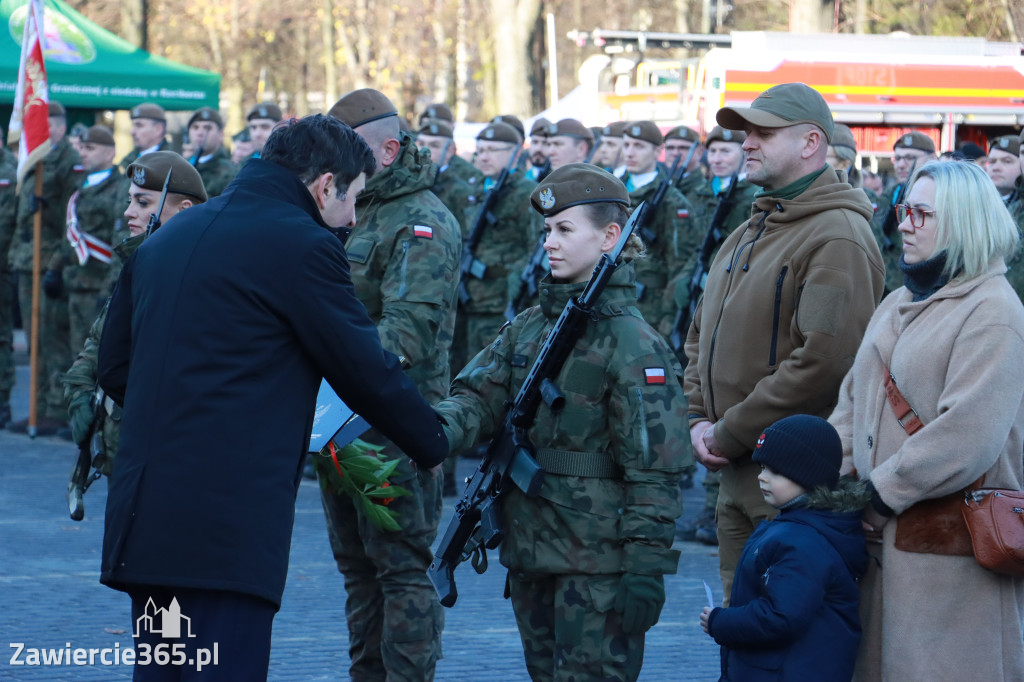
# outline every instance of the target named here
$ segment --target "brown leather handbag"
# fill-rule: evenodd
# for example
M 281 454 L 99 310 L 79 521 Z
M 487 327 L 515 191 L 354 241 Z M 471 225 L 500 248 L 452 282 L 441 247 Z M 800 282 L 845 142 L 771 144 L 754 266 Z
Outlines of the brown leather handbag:
M 896 548 L 908 552 L 969 556 L 973 554 L 981 567 L 999 573 L 1017 576 L 1024 575 L 1024 491 L 982 488 L 983 476 L 963 491 L 915 504 L 897 517 Z M 901 393 L 890 370 L 884 364 L 886 394 L 899 423 L 910 436 L 923 427 L 923 423 Z
M 1024 492 L 1001 489 L 964 490 L 964 505 L 961 510 L 971 538 L 974 555 L 979 565 L 993 572 L 1015 576 L 1024 576 Z

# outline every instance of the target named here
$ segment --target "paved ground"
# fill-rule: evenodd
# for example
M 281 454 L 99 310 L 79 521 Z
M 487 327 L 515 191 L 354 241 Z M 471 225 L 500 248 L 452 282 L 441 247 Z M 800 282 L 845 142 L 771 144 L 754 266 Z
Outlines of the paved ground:
M 0 644 L 7 653 L 0 657 L 0 680 L 130 680 L 132 668 L 95 665 L 51 667 L 11 666 L 12 643 L 23 643 L 26 648 L 126 648 L 132 645 L 129 599 L 98 582 L 106 481 L 98 481 L 86 496 L 86 519 L 81 522 L 70 521 L 63 496 L 76 451 L 72 445 L 54 438 L 29 439 L 0 429 Z M 324 521 L 315 482 L 304 481 L 299 492 L 290 570 L 281 610 L 275 620 L 270 680 L 335 680 L 347 678 L 347 633 L 343 609 L 344 591 L 328 547 Z M 461 598 L 447 613 L 443 659 L 437 667 L 437 681 L 528 681 L 510 603 L 501 598 L 505 575 L 494 556 L 490 570 L 480 577 L 466 564 L 457 570 Z M 682 554 L 678 575 L 666 578 L 668 600 L 660 622 L 649 632 L 642 681 L 715 680 L 718 676 L 718 648 L 700 629 L 696 617 L 706 600 L 703 580 L 713 587 L 716 603 L 722 598 L 715 549 L 694 543 L 676 543 Z M 27 414 L 28 369 L 18 366 L 18 383 L 13 401 L 16 420 Z M 697 515 L 703 494 L 699 485 L 686 492 L 686 517 Z M 467 475 L 474 462 L 464 464 Z

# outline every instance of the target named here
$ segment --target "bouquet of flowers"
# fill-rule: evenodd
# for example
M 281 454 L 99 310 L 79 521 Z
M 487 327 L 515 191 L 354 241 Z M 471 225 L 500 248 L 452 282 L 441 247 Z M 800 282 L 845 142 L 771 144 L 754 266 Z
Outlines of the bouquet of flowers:
M 398 465 L 398 460 L 386 460 L 381 453 L 383 448 L 357 438 L 344 447 L 338 449 L 333 440 L 317 454 L 314 464 L 320 474 L 319 478 L 323 489 L 333 493 L 344 493 L 350 496 L 376 528 L 388 531 L 398 531 L 397 513 L 387 506 L 397 497 L 407 495 L 408 491 L 400 486 L 391 484 L 389 480 Z

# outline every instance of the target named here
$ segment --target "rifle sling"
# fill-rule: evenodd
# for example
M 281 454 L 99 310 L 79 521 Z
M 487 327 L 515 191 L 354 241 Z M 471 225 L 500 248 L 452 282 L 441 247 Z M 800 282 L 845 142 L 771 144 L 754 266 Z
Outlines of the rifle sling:
M 539 448 L 536 453 L 536 461 L 548 474 L 594 478 L 621 478 L 620 469 L 610 454 L 602 452 L 585 452 L 545 448 Z

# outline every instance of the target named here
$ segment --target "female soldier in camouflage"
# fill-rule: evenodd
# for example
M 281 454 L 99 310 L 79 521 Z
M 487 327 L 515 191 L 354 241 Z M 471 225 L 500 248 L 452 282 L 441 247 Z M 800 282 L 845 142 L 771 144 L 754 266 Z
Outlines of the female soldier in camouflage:
M 530 499 L 514 488 L 504 500 L 505 535 L 500 553 L 530 675 L 535 680 L 636 680 L 642 664 L 645 631 L 657 622 L 665 599 L 663 574 L 676 572 L 679 553 L 671 549 L 675 519 L 680 513 L 679 473 L 692 462 L 686 426 L 686 400 L 681 388 L 682 370 L 664 340 L 645 322 L 636 307 L 635 275 L 630 261 L 643 250 L 635 235 L 599 302 L 599 311 L 565 364 L 557 383 L 567 399 L 564 409 L 556 414 L 542 404 L 529 436 L 546 476 L 540 495 Z M 614 248 L 627 217 L 628 194 L 619 179 L 588 164 L 572 164 L 553 171 L 530 195 L 534 209 L 545 216 L 545 245 L 553 271 L 541 282 L 540 304 L 521 313 L 454 380 L 451 397 L 439 404 L 453 452 L 490 438 L 501 425 L 505 401 L 514 397 L 525 379 L 541 345 L 570 296 L 580 294 L 602 254 Z

